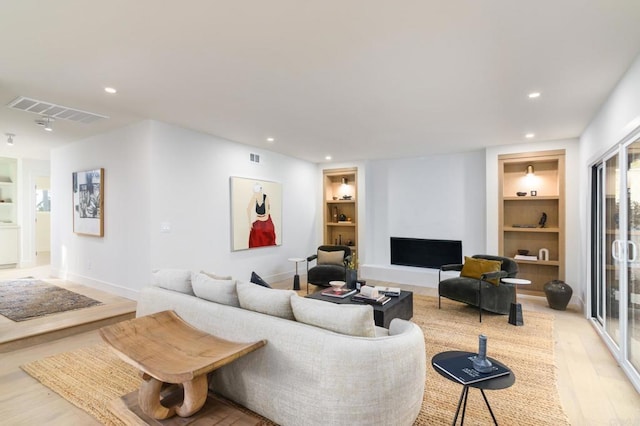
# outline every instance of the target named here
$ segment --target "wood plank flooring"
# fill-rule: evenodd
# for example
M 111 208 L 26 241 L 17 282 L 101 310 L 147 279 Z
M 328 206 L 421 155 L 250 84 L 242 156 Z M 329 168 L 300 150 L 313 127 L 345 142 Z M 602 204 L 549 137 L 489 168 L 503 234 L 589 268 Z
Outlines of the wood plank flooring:
M 555 311 L 548 308 L 544 297 L 521 296 L 519 301 L 523 304 L 525 327 L 527 310 L 538 310 L 552 313 L 556 318 L 554 332 L 556 361 L 558 368 L 558 385 L 561 402 L 572 425 L 607 425 L 640 425 L 640 396 L 626 378 L 592 326 L 574 306 L 570 306 L 567 311 Z M 102 341 L 94 329 L 55 340 L 0 354 L 0 423 L 19 426 L 39 424 L 54 425 L 99 425 L 97 421 L 48 389 L 22 371 L 19 366 L 27 362 L 58 353 L 95 344 Z M 437 290 L 412 286 L 400 286 L 419 294 L 437 296 Z M 273 284 L 278 288 L 291 288 L 291 280 Z M 89 289 L 89 296 L 96 298 L 98 294 Z M 305 288 L 305 276 L 301 276 L 302 288 Z M 535 405 L 535 400 L 522 402 Z M 4 279 L 1 270 L 0 279 Z

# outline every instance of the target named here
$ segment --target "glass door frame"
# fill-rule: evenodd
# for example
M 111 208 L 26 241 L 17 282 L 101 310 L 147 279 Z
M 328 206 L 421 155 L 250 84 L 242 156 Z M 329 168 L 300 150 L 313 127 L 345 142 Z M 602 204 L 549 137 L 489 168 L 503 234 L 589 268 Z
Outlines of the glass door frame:
M 640 369 L 636 369 L 631 363 L 629 357 L 629 307 L 628 303 L 629 283 L 629 244 L 630 240 L 628 214 L 629 210 L 628 183 L 628 162 L 627 149 L 635 142 L 640 143 L 640 128 L 638 128 L 613 148 L 590 165 L 590 183 L 591 205 L 589 211 L 590 246 L 588 263 L 591 271 L 587 305 L 588 309 L 588 316 L 603 340 L 635 388 L 640 392 Z M 619 344 L 607 332 L 606 279 L 606 257 L 597 251 L 598 247 L 606 252 L 606 206 L 597 204 L 605 202 L 607 169 L 606 162 L 617 155 L 619 172 L 617 185 L 620 197 L 619 206 L 619 233 L 620 240 L 618 256 L 620 260 L 619 277 L 619 290 L 620 298 L 618 302 L 619 312 Z M 599 301 L 594 300 L 598 295 L 598 285 L 603 285 L 599 293 L 604 299 Z M 598 309 L 598 303 L 605 302 L 600 317 Z M 600 212 L 605 217 L 597 217 Z M 596 179 L 603 178 L 602 182 Z M 601 167 L 601 173 L 597 172 Z

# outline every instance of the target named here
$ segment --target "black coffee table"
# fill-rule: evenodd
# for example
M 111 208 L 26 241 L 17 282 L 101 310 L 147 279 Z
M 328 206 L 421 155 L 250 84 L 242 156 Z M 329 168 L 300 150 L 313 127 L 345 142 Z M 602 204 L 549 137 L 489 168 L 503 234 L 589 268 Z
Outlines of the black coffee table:
M 508 388 L 515 383 L 515 375 L 511 370 L 510 374 L 464 385 L 459 400 L 455 416 L 452 425 L 456 425 L 460 410 L 462 405 L 462 409 L 461 426 L 464 422 L 469 386 L 480 390 L 484 400 L 493 420 L 494 424 L 497 426 L 497 422 L 484 391 L 485 390 L 496 390 Z M 471 352 L 457 351 L 446 351 L 435 355 L 432 359 L 432 368 L 442 376 L 456 383 L 460 383 L 448 374 L 433 364 L 448 358 L 464 355 L 472 356 L 477 354 Z M 498 365 L 510 370 L 508 367 L 493 358 L 487 357 L 493 364 Z
M 388 328 L 392 319 L 399 318 L 409 320 L 413 317 L 413 292 L 403 290 L 398 297 L 392 296 L 390 301 L 383 305 L 378 305 L 372 304 L 374 312 L 374 321 L 377 326 L 381 327 Z M 320 291 L 304 297 L 340 304 L 355 304 L 362 305 L 367 303 L 360 302 L 351 300 L 352 296 L 348 296 L 344 298 L 339 298 L 323 295 Z

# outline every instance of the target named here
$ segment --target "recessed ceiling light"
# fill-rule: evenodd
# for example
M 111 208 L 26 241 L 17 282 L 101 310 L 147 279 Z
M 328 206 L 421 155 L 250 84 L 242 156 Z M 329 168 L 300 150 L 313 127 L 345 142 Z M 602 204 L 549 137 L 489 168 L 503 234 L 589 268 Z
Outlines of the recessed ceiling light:
M 541 95 L 541 93 L 539 92 L 532 92 L 528 94 L 528 97 L 531 99 L 539 98 Z
M 107 93 L 112 94 L 116 94 L 117 92 L 118 91 L 114 88 L 110 87 L 105 87 L 104 90 Z
M 328 154 L 325 158 L 325 160 L 330 160 L 333 158 L 329 155 Z
M 525 133 L 525 138 L 530 139 L 535 137 L 535 134 L 533 133 L 527 133 L 526 135 Z
M 271 143 L 275 141 L 276 140 L 272 137 L 268 137 L 266 140 Z

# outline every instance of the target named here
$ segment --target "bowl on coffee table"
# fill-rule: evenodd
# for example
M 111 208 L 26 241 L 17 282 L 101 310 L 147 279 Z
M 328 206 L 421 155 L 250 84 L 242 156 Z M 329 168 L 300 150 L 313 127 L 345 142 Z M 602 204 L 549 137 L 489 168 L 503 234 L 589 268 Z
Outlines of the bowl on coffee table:
M 341 289 L 347 283 L 344 281 L 330 281 L 329 283 L 334 291 L 337 291 Z

